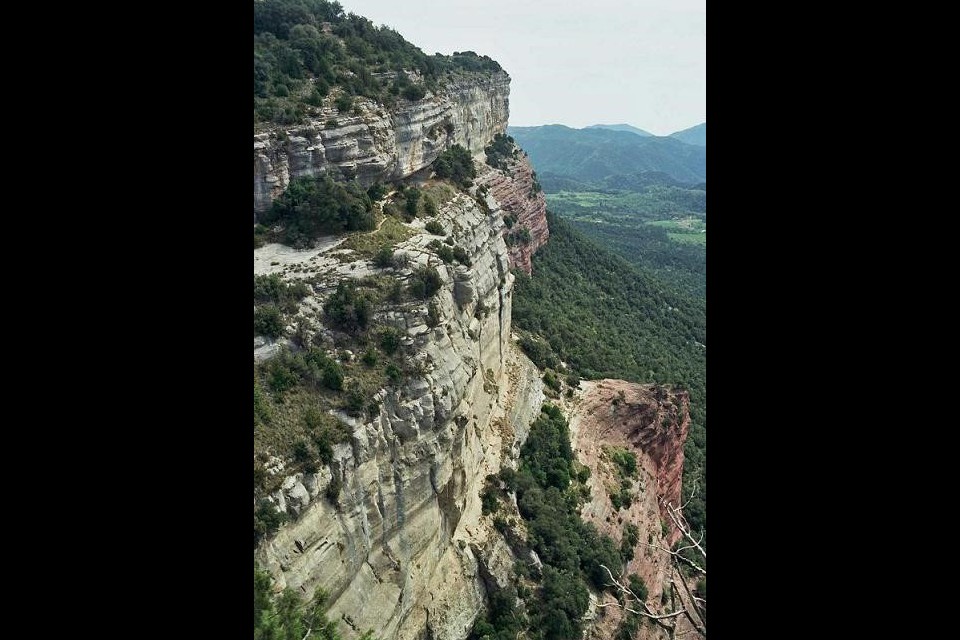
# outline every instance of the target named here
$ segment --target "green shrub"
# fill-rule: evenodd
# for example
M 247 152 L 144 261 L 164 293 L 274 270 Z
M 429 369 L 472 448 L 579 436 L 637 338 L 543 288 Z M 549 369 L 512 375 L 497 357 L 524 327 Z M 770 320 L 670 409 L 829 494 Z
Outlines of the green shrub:
M 452 263 L 454 260 L 454 254 L 451 248 L 443 244 L 438 240 L 433 240 L 426 246 L 436 252 L 437 256 L 446 264 Z
M 267 383 L 270 390 L 277 394 L 281 394 L 297 385 L 301 379 L 301 375 L 295 370 L 289 367 L 287 363 L 281 358 L 275 358 L 269 362 L 267 370 Z
M 417 101 L 422 99 L 425 95 L 425 90 L 421 85 L 411 84 L 402 89 L 402 93 L 403 97 L 412 101 Z
M 336 99 L 335 104 L 336 107 L 339 112 L 343 113 L 347 112 L 351 110 L 353 106 L 353 96 L 347 94 L 343 94 Z
M 549 370 L 544 373 L 543 377 L 543 381 L 546 386 L 555 391 L 559 393 L 561 388 L 561 383 L 557 378 L 552 371 Z
M 476 176 L 476 171 L 470 151 L 458 144 L 440 154 L 432 165 L 434 171 L 439 178 L 448 178 L 462 187 L 468 187 L 472 185 L 472 181 Z
M 321 381 L 323 386 L 332 390 L 341 390 L 343 386 L 344 377 L 341 365 L 333 360 L 329 360 L 325 367 L 323 368 Z
M 310 445 L 307 441 L 301 439 L 294 442 L 293 452 L 294 460 L 300 465 L 302 470 L 306 473 L 316 473 L 318 469 L 316 463 L 314 452 Z
M 630 574 L 629 579 L 629 588 L 638 598 L 642 602 L 646 602 L 648 595 L 648 589 L 642 577 L 636 574 Z
M 423 193 L 416 187 L 409 187 L 405 192 L 405 210 L 411 219 L 417 215 L 418 211 L 418 204 Z
M 469 256 L 464 248 L 460 246 L 455 246 L 452 251 L 453 258 L 462 264 L 466 266 L 471 266 L 472 262 Z
M 371 200 L 375 202 L 381 200 L 385 196 L 388 191 L 388 187 L 379 181 L 372 185 L 367 189 L 367 193 Z
M 336 506 L 339 506 L 339 498 L 342 487 L 342 480 L 336 473 L 331 480 L 325 492 L 327 499 Z
M 485 148 L 486 162 L 489 166 L 499 169 L 504 170 L 508 167 L 509 161 L 512 159 L 515 146 L 513 138 L 502 134 L 496 134 L 491 144 Z
M 427 323 L 428 328 L 433 328 L 438 325 L 440 321 L 439 310 L 435 302 L 431 302 L 428 306 Z
M 279 274 L 272 274 L 268 275 L 254 275 L 254 303 L 261 303 L 271 302 L 287 313 L 295 313 L 301 300 L 310 294 L 310 287 L 301 281 L 289 283 L 284 282 Z
M 622 447 L 609 447 L 611 458 L 620 470 L 620 473 L 627 477 L 637 477 L 637 466 L 636 455 L 631 451 Z
M 438 271 L 433 267 L 421 267 L 412 274 L 410 279 L 409 290 L 412 296 L 422 299 L 429 299 L 441 288 L 442 281 Z
M 381 334 L 380 345 L 384 352 L 392 356 L 401 346 L 401 333 L 392 327 L 384 330 Z
M 323 234 L 340 233 L 346 231 L 371 230 L 376 226 L 372 202 L 364 189 L 356 182 L 339 182 L 324 174 L 320 176 L 294 178 L 283 193 L 273 203 L 269 211 L 261 215 L 262 221 L 267 224 L 280 223 L 284 228 L 284 243 L 297 248 L 305 248 L 315 239 Z
M 481 492 L 482 515 L 486 515 L 497 512 L 499 508 L 499 503 L 495 490 L 489 487 L 488 487 Z
M 559 360 L 554 354 L 550 345 L 541 339 L 536 339 L 529 334 L 523 333 L 518 344 L 524 352 L 540 369 L 555 368 L 559 366 Z
M 505 236 L 505 242 L 507 246 L 524 245 L 528 244 L 532 241 L 532 237 L 528 228 L 526 227 L 519 227 L 519 228 L 509 233 Z
M 633 557 L 636 546 L 639 540 L 639 530 L 633 523 L 626 523 L 623 532 L 621 540 L 620 554 L 624 563 L 628 563 Z
M 284 523 L 289 519 L 286 513 L 277 511 L 276 507 L 267 499 L 263 498 L 257 504 L 254 515 L 254 540 L 255 546 L 265 537 L 273 533 Z
M 393 384 L 399 384 L 402 378 L 402 373 L 398 367 L 392 362 L 388 363 L 385 369 L 385 373 Z
M 253 391 L 254 401 L 254 423 L 269 424 L 272 418 L 272 412 L 270 408 L 268 400 L 262 391 L 259 385 L 255 383 Z
M 380 268 L 391 268 L 395 266 L 394 255 L 394 250 L 390 245 L 385 245 L 380 248 L 376 254 L 373 261 L 375 265 Z
M 362 415 L 366 402 L 366 397 L 360 388 L 353 387 L 345 395 L 343 409 L 350 415 L 356 417 Z
M 278 338 L 283 334 L 284 328 L 284 324 L 280 310 L 273 304 L 265 304 L 254 308 L 254 336 L 263 336 L 274 339 Z
M 358 292 L 354 284 L 347 280 L 343 280 L 338 283 L 337 291 L 328 299 L 323 308 L 327 318 L 334 327 L 351 333 L 355 333 L 367 329 L 372 311 L 370 302 L 367 296 Z
M 446 232 L 443 227 L 439 222 L 435 220 L 430 220 L 425 226 L 425 230 L 434 235 L 446 236 Z
M 364 353 L 361 359 L 364 365 L 371 367 L 377 365 L 377 357 L 376 353 L 373 348 L 368 348 Z

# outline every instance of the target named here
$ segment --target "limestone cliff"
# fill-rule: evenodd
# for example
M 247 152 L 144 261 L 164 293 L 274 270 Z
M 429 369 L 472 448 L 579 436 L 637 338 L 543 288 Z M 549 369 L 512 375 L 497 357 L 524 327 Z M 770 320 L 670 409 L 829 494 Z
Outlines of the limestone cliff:
M 402 330 L 405 351 L 423 374 L 379 391 L 380 413 L 367 421 L 339 415 L 352 429 L 351 443 L 335 446 L 333 463 L 315 474 L 289 474 L 270 500 L 293 519 L 256 549 L 255 556 L 280 585 L 299 589 L 307 597 L 319 586 L 330 594 L 330 616 L 349 639 L 371 628 L 378 638 L 463 640 L 485 601 L 484 576 L 500 575 L 505 581 L 513 562 L 481 516 L 479 495 L 485 477 L 514 457 L 544 397 L 537 369 L 518 350 L 511 337 L 511 298 L 513 279 L 502 234 L 504 211 L 491 195 L 479 204 L 476 185 L 472 196 L 461 192 L 441 206 L 436 219 L 448 230 L 455 245 L 466 248 L 471 267 L 442 263 L 427 245 L 437 237 L 424 232 L 422 219 L 406 225 L 416 233 L 395 247 L 396 261 L 407 264 L 392 276 L 405 281 L 419 265 L 436 266 L 443 284 L 432 300 L 437 306 L 438 320 L 433 327 L 426 301 L 405 302 L 379 311 L 373 320 Z M 341 278 L 360 278 L 380 273 L 368 260 L 341 250 L 336 240 L 311 251 L 293 252 L 270 245 L 254 252 L 259 273 L 284 270 L 292 276 L 308 271 L 321 276 L 301 310 L 301 319 L 322 333 L 320 306 Z M 326 487 L 336 478 L 343 486 L 337 505 L 325 496 Z M 284 460 L 274 460 L 270 471 L 284 476 Z M 424 161 L 411 159 L 405 170 Z M 254 344 L 260 352 L 270 345 Z
M 254 135 L 254 212 L 264 211 L 294 177 L 314 175 L 326 171 L 347 179 L 356 178 L 366 186 L 376 181 L 400 180 L 426 167 L 444 150 L 458 143 L 477 155 L 482 155 L 483 149 L 495 135 L 506 131 L 509 106 L 509 77 L 505 72 L 469 74 L 448 82 L 438 94 L 428 93 L 421 101 L 405 101 L 390 111 L 370 100 L 357 99 L 359 114 L 341 113 L 332 105 L 319 110 L 306 125 L 277 127 Z

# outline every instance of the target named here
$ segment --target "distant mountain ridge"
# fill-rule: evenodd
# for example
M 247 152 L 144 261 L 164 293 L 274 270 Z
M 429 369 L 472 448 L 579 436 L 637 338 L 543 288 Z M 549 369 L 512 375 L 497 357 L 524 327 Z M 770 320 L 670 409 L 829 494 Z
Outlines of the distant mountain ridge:
M 698 183 L 706 181 L 706 150 L 704 146 L 693 145 L 669 136 L 641 136 L 631 132 L 594 127 L 575 130 L 560 124 L 534 127 L 508 127 L 508 132 L 528 154 L 538 174 L 553 174 L 583 181 L 599 181 L 609 176 L 653 171 L 662 172 L 679 182 Z
M 625 131 L 646 137 L 653 136 L 654 134 L 625 123 L 623 124 L 613 124 L 609 125 L 605 124 L 596 124 L 585 127 L 585 129 L 589 129 L 598 128 L 617 131 Z
M 668 136 L 674 138 L 691 145 L 706 146 L 706 122 L 673 133 Z

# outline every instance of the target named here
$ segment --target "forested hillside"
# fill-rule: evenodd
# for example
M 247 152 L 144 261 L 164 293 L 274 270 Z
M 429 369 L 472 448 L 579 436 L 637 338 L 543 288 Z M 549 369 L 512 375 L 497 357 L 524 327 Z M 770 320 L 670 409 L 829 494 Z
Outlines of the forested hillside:
M 691 430 L 685 447 L 684 498 L 689 497 L 696 485 L 696 495 L 685 512 L 694 530 L 706 529 L 706 487 L 704 471 L 706 452 L 706 321 L 704 297 L 685 293 L 647 269 L 638 269 L 619 256 L 590 240 L 566 221 L 549 212 L 550 240 L 533 258 L 533 278 L 517 271 L 513 306 L 514 325 L 534 335 L 523 337 L 522 346 L 541 367 L 560 368 L 558 360 L 566 362 L 571 376 L 595 379 L 607 377 L 640 382 L 656 382 L 675 385 L 690 391 Z
M 670 136 L 688 144 L 706 146 L 706 122 L 671 134 Z
M 550 210 L 605 247 L 617 253 L 636 267 L 651 270 L 681 291 L 702 298 L 706 295 L 706 187 L 695 187 L 677 184 L 660 174 L 639 174 L 611 176 L 597 183 L 566 184 L 563 190 L 550 192 L 556 186 L 552 180 L 544 179 L 547 200 Z
M 539 175 L 552 173 L 583 181 L 601 180 L 609 175 L 650 171 L 660 171 L 681 182 L 696 183 L 706 181 L 706 147 L 687 144 L 671 137 L 641 136 L 629 131 L 620 131 L 601 128 L 574 129 L 561 125 L 547 125 L 536 127 L 509 127 L 508 132 L 528 154 Z

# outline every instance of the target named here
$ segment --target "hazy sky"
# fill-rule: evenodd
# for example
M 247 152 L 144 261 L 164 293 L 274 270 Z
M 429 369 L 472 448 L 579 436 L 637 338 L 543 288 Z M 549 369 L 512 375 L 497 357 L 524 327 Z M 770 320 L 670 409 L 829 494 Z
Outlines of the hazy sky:
M 498 61 L 511 77 L 510 126 L 561 124 L 577 128 L 592 124 L 628 123 L 657 135 L 665 135 L 706 121 L 706 0 L 438 0 L 427 3 L 393 0 L 338 0 L 347 12 L 353 12 L 390 27 L 427 54 L 470 50 Z

